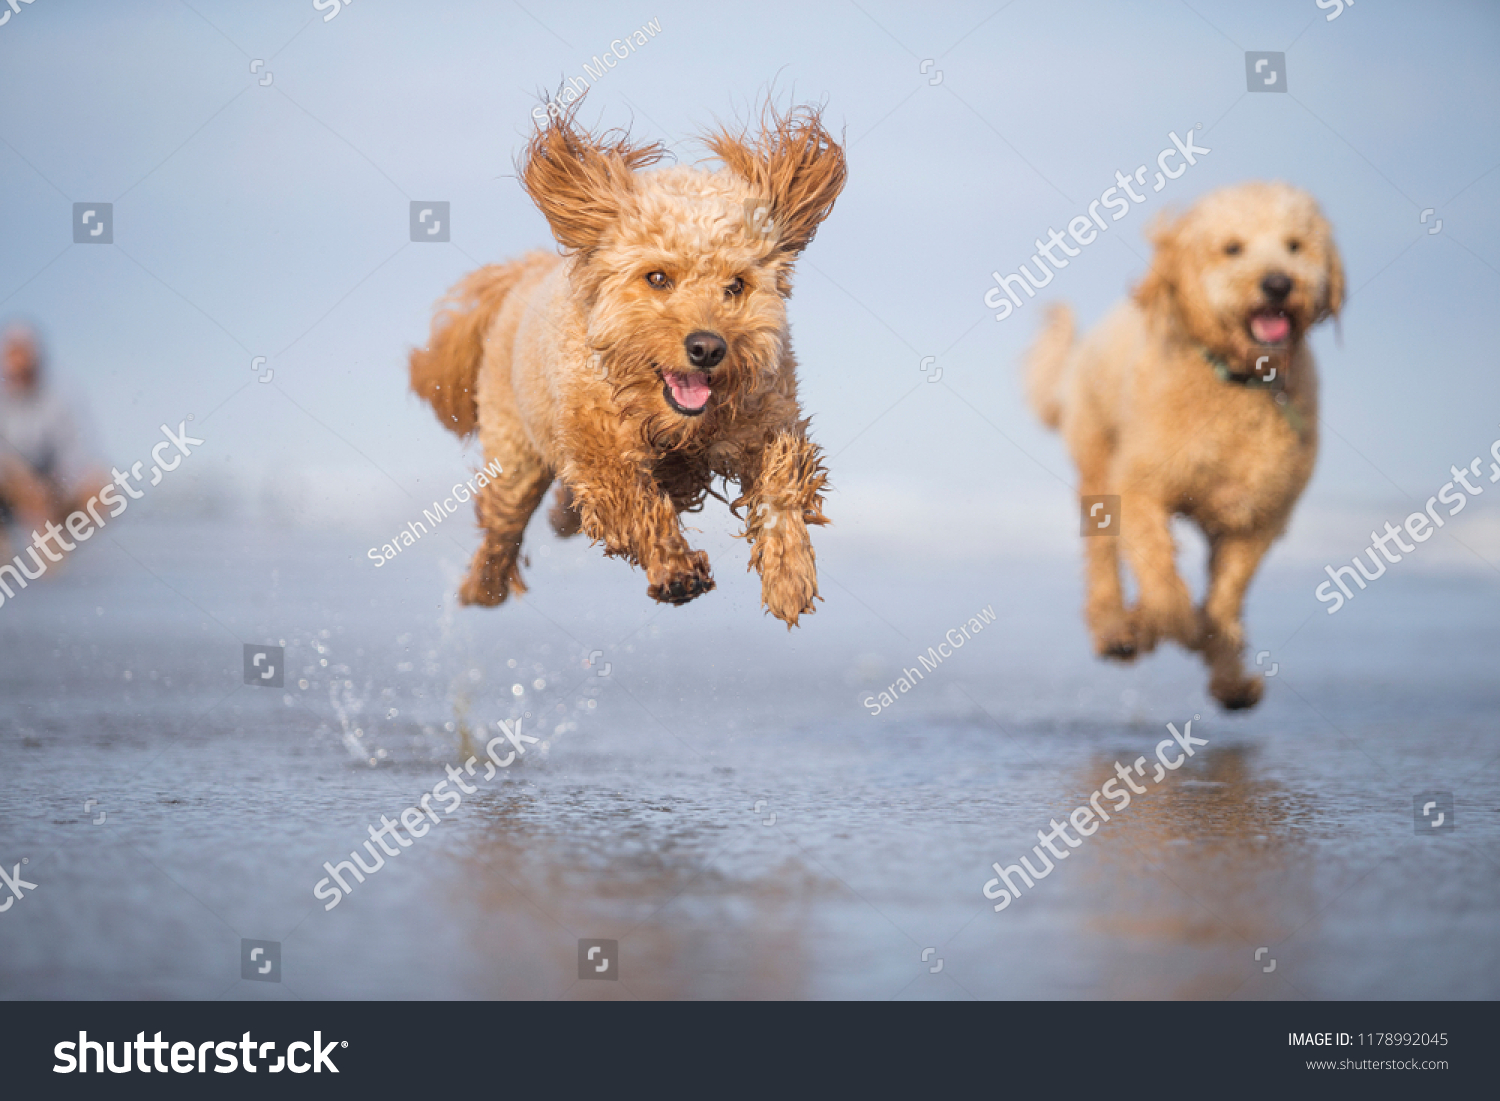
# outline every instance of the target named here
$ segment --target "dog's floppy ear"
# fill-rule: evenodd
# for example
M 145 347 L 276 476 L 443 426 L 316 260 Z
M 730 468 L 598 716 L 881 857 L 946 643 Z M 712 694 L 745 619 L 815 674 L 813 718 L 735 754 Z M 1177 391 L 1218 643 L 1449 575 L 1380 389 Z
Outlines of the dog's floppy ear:
M 1157 216 L 1145 235 L 1155 247 L 1147 274 L 1134 290 L 1134 299 L 1148 313 L 1168 307 L 1173 299 L 1177 276 L 1180 245 L 1178 241 L 1180 222 L 1165 211 Z
M 574 124 L 581 97 L 563 114 L 549 111 L 547 121 L 537 127 L 517 168 L 523 186 L 547 219 L 557 241 L 569 252 L 589 252 L 599 246 L 611 223 L 618 217 L 622 203 L 634 186 L 633 171 L 659 161 L 666 152 L 659 143 L 632 145 L 624 131 L 613 131 L 597 138 Z
M 1331 231 L 1325 226 L 1327 256 L 1328 260 L 1327 282 L 1323 308 L 1320 312 L 1319 320 L 1331 316 L 1337 321 L 1343 304 L 1345 289 L 1345 278 L 1341 255 L 1332 238 Z
M 736 134 L 722 128 L 706 137 L 707 144 L 728 169 L 748 182 L 768 200 L 779 252 L 797 255 L 809 245 L 821 221 L 829 214 L 846 181 L 847 169 L 844 151 L 822 125 L 820 109 L 809 106 L 794 108 L 784 115 L 768 102 L 762 112 L 760 135 L 752 137 L 743 129 Z

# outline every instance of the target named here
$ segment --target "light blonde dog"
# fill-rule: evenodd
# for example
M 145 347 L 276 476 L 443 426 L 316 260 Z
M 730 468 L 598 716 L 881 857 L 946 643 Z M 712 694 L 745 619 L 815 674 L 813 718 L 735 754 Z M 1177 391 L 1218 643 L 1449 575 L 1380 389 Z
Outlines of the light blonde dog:
M 1079 470 L 1079 496 L 1119 495 L 1118 537 L 1086 538 L 1087 620 L 1098 655 L 1128 661 L 1168 638 L 1202 654 L 1211 672 L 1210 692 L 1228 709 L 1253 707 L 1261 698 L 1264 681 L 1242 667 L 1244 594 L 1265 552 L 1282 532 L 1312 472 L 1317 451 L 1318 383 L 1306 333 L 1341 308 L 1344 291 L 1342 264 L 1328 224 L 1311 196 L 1283 183 L 1253 182 L 1211 193 L 1180 218 L 1161 218 L 1151 234 L 1156 250 L 1150 271 L 1133 294 L 1078 343 L 1069 309 L 1055 306 L 1028 359 L 1028 392 L 1042 422 L 1061 431 Z M 1176 569 L 1172 516 L 1185 515 L 1202 529 L 1210 546 L 1209 587 L 1198 609 Z M 1124 550 L 1139 591 L 1133 608 L 1123 604 L 1119 551 Z
M 678 514 L 701 509 L 716 477 L 737 482 L 752 567 L 760 570 L 763 607 L 790 626 L 813 610 L 818 591 L 809 525 L 823 524 L 822 493 L 827 476 L 801 413 L 786 311 L 795 261 L 830 211 L 846 179 L 845 157 L 812 108 L 781 114 L 767 107 L 759 135 L 720 129 L 705 140 L 724 167 L 712 172 L 682 166 L 643 171 L 665 155 L 660 144 L 634 145 L 621 133 L 595 137 L 577 127 L 573 114 L 551 118 L 536 131 L 519 165 L 521 182 L 548 222 L 564 256 L 540 252 L 480 269 L 461 282 L 435 320 L 429 344 L 410 355 L 411 386 L 461 438 L 477 431 L 486 461 L 498 460 L 505 473 L 478 493 L 475 507 L 485 537 L 459 593 L 464 604 L 494 605 L 524 588 L 518 568 L 523 529 L 555 479 L 560 484 L 551 522 L 561 536 L 583 531 L 606 551 L 645 568 L 651 598 L 680 605 L 715 587 L 707 556 L 688 545 Z

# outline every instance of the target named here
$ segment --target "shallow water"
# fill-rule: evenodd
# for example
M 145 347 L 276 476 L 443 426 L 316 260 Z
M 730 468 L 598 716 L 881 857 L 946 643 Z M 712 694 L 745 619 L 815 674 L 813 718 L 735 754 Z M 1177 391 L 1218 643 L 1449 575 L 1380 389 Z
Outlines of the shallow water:
M 541 539 L 531 548 L 530 594 L 499 610 L 455 609 L 452 596 L 471 536 L 459 530 L 375 570 L 361 534 L 142 521 L 89 548 L 0 608 L 0 863 L 38 885 L 0 916 L 0 996 L 15 998 L 1493 998 L 1500 995 L 1500 742 L 1495 734 L 1499 587 L 1487 580 L 1396 575 L 1333 618 L 1311 599 L 1308 569 L 1271 562 L 1251 594 L 1250 637 L 1277 667 L 1259 710 L 1226 716 L 1205 697 L 1201 669 L 1174 651 L 1122 669 L 1091 660 L 1079 620 L 1078 565 L 1071 561 L 927 565 L 884 559 L 832 537 L 819 546 L 825 604 L 794 633 L 760 614 L 740 543 L 707 534 L 720 589 L 681 610 L 649 603 L 643 576 L 581 544 Z M 1188 721 L 1208 745 L 1123 810 L 999 914 L 982 892 L 994 861 L 1011 864 L 1104 781 Z M 327 911 L 313 887 L 387 815 L 396 818 L 514 717 L 537 742 L 448 815 Z M 997 618 L 876 718 L 861 703 L 986 604 Z M 241 644 L 285 641 L 285 688 L 245 686 Z M 1412 801 L 1423 791 L 1454 792 L 1457 829 L 1418 835 Z M 241 979 L 241 938 L 281 944 L 281 983 Z M 617 940 L 618 982 L 579 981 L 578 941 Z

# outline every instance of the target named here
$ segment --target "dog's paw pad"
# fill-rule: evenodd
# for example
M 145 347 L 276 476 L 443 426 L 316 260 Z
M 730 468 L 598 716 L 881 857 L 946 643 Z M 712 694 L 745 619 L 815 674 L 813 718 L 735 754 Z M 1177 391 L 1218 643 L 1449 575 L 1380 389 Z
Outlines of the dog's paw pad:
M 1254 707 L 1261 701 L 1264 690 L 1263 682 L 1257 678 L 1211 683 L 1210 690 L 1212 694 L 1226 710 L 1246 710 Z
M 715 585 L 711 577 L 694 573 L 676 576 L 665 582 L 654 584 L 648 587 L 648 595 L 656 601 L 675 605 L 685 604 L 699 596 L 714 589 Z
M 1094 631 L 1094 647 L 1096 655 L 1104 659 L 1126 662 L 1132 661 L 1148 647 L 1143 647 L 1138 631 L 1129 623 L 1116 621 L 1116 622 L 1098 627 Z

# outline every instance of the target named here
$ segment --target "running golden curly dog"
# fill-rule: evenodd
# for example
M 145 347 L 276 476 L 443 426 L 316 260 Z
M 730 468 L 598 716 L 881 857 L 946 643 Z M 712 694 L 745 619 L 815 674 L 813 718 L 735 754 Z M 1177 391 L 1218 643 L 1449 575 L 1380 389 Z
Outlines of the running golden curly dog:
M 1028 386 L 1032 406 L 1044 424 L 1060 429 L 1079 469 L 1079 495 L 1120 495 L 1119 538 L 1087 538 L 1087 620 L 1099 655 L 1129 661 L 1168 637 L 1202 654 L 1211 672 L 1210 693 L 1228 709 L 1252 707 L 1261 699 L 1263 680 L 1243 670 L 1242 600 L 1262 557 L 1284 529 L 1314 466 L 1317 447 L 1317 376 L 1305 336 L 1313 326 L 1342 309 L 1344 274 L 1330 229 L 1312 196 L 1283 183 L 1254 182 L 1213 192 L 1180 218 L 1160 220 L 1152 233 L 1156 250 L 1151 270 L 1132 295 L 1077 344 L 1070 311 L 1056 306 L 1029 355 Z M 1194 520 L 1210 542 L 1209 585 L 1200 609 L 1177 572 L 1170 523 L 1175 514 Z M 1133 609 L 1123 605 L 1118 555 L 1124 549 L 1140 592 Z
M 764 608 L 791 627 L 819 600 L 809 525 L 824 524 L 822 491 L 827 477 L 797 402 L 797 382 L 786 313 L 794 263 L 831 209 L 847 177 L 844 154 L 810 107 L 781 114 L 767 107 L 759 135 L 719 129 L 705 140 L 724 167 L 714 172 L 679 166 L 643 171 L 665 156 L 661 144 L 633 144 L 621 133 L 596 138 L 577 127 L 573 114 L 551 118 L 535 132 L 518 168 L 523 186 L 545 216 L 564 255 L 536 252 L 473 272 L 457 286 L 434 322 L 429 344 L 410 355 L 411 387 L 460 438 L 477 431 L 487 461 L 498 460 L 505 472 L 476 495 L 476 511 L 485 536 L 459 592 L 464 604 L 496 605 L 524 589 L 518 566 L 523 530 L 554 480 L 560 483 L 550 520 L 560 536 L 583 531 L 606 551 L 645 568 L 651 598 L 679 605 L 715 588 L 706 554 L 689 547 L 678 514 L 701 509 L 715 477 L 738 482 L 751 566 L 760 570 Z

